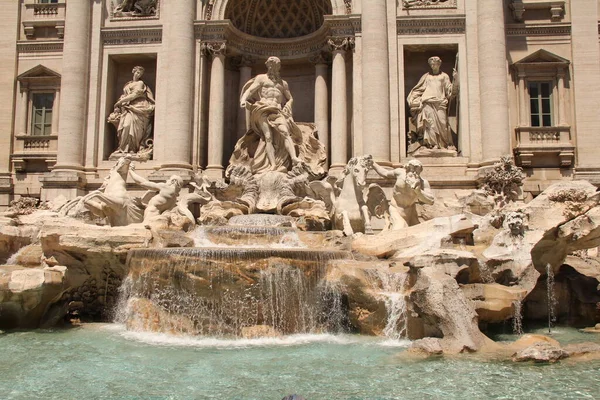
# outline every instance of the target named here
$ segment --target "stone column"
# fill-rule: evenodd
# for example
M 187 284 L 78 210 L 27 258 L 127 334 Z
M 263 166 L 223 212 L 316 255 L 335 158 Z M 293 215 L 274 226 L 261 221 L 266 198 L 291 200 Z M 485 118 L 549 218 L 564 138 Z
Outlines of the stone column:
M 59 115 L 58 111 L 60 108 L 60 90 L 56 90 L 53 104 L 52 121 L 51 120 L 52 126 L 52 135 L 56 135 L 58 134 L 59 124 Z
M 330 150 L 329 133 L 329 109 L 328 86 L 327 82 L 328 78 L 328 67 L 325 55 L 319 53 L 319 55 L 310 60 L 315 64 L 315 78 L 314 119 L 319 136 L 319 140 L 325 145 L 328 154 Z M 329 155 L 328 157 L 327 163 L 329 163 Z
M 572 31 L 572 58 L 573 78 L 571 87 L 574 92 L 575 112 L 575 120 L 577 143 L 576 179 L 587 179 L 596 184 L 600 183 L 600 159 L 597 154 L 600 147 L 600 136 L 597 130 L 600 125 L 600 99 L 597 95 L 600 91 L 599 67 L 600 61 L 600 49 L 598 45 L 598 2 L 593 0 L 577 0 L 570 2 Z
M 197 117 L 198 123 L 198 157 L 197 164 L 202 167 L 207 164 L 207 150 L 208 140 L 207 136 L 208 116 L 208 69 L 209 68 L 208 51 L 206 43 L 202 42 L 199 47 L 200 48 L 199 61 L 199 78 L 200 80 L 199 85 L 200 87 L 198 92 L 199 98 L 198 113 Z
M 164 152 L 161 169 L 176 169 L 191 170 L 191 160 L 193 136 L 193 117 L 195 37 L 193 24 L 196 13 L 196 0 L 178 0 L 169 3 L 168 16 L 169 25 L 164 39 L 166 43 L 169 69 L 167 77 L 167 84 L 168 92 L 167 96 L 169 108 L 167 118 L 168 133 L 165 137 Z
M 478 12 L 478 60 L 480 75 L 480 90 L 482 133 L 483 161 L 488 161 L 498 159 L 502 156 L 510 153 L 510 136 L 508 105 L 507 67 L 504 15 L 504 6 L 502 1 L 492 0 L 477 0 Z
M 526 94 L 528 89 L 526 86 L 525 77 L 525 72 L 518 72 L 518 79 L 519 101 L 519 126 L 524 127 L 531 126 L 530 117 L 528 112 L 529 106 L 527 103 L 527 98 Z
M 376 161 L 390 166 L 390 111 L 389 62 L 387 14 L 387 1 L 381 0 L 362 1 L 362 87 L 363 153 L 372 155 Z
M 244 86 L 252 77 L 252 66 L 254 63 L 254 59 L 250 57 L 246 56 L 242 56 L 239 69 L 240 75 L 240 79 L 239 86 L 238 95 L 241 95 Z M 238 111 L 238 124 L 237 130 L 238 138 L 240 138 L 248 131 L 249 127 L 249 111 L 244 109 L 240 107 Z
M 84 138 L 86 123 L 88 92 L 87 80 L 89 69 L 91 12 L 91 1 L 70 1 L 66 8 L 65 25 L 65 33 L 63 47 L 63 62 L 61 84 L 61 91 L 68 94 L 62 101 L 62 106 L 59 111 L 59 124 L 57 162 L 54 170 L 82 170 L 84 143 Z
M 0 105 L 0 148 L 0 208 L 4 210 L 9 205 L 9 201 L 13 199 L 13 175 L 11 171 L 11 155 L 13 140 L 11 133 L 13 129 L 14 95 L 16 87 L 16 82 L 15 78 L 18 74 L 17 63 L 18 56 L 16 43 L 19 38 L 19 29 L 15 29 L 19 19 L 22 2 L 7 0 L 0 0 L 0 5 L 2 12 L 0 19 L 0 50 L 3 62 L 0 62 Z
M 348 128 L 347 105 L 347 83 L 345 58 L 346 52 L 353 45 L 353 38 L 333 38 L 328 40 L 328 44 L 333 53 L 332 70 L 332 112 L 331 141 L 332 145 L 330 174 L 336 175 L 341 172 L 346 165 L 348 160 Z
M 225 55 L 226 47 L 225 43 L 208 43 L 207 47 L 212 55 L 212 60 L 210 82 L 209 115 L 208 140 L 208 164 L 206 168 L 206 173 L 209 178 L 221 178 L 224 170 L 223 163 L 224 135 L 225 120 L 224 122 L 225 110 Z
M 565 98 L 566 87 L 565 86 L 565 79 L 566 75 L 565 71 L 559 71 L 558 76 L 558 126 L 567 126 L 566 115 L 566 108 L 567 106 Z
M 21 119 L 21 123 L 20 130 L 19 134 L 26 135 L 28 131 L 28 125 L 29 103 L 29 93 L 27 89 L 22 89 L 21 92 L 21 116 L 20 114 Z M 53 131 L 54 129 L 54 116 L 59 113 L 53 111 Z M 58 109 L 53 109 L 56 110 Z

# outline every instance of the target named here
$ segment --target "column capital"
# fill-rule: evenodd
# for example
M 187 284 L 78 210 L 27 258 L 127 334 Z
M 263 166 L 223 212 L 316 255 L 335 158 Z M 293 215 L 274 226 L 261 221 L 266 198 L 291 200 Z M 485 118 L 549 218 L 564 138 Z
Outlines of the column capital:
M 255 63 L 257 58 L 246 55 L 242 55 L 242 56 L 235 57 L 232 61 L 233 61 L 233 65 L 237 67 L 239 69 L 245 67 L 252 67 Z
M 355 37 L 332 37 L 327 40 L 327 45 L 330 51 L 333 52 L 340 51 L 344 53 L 349 50 L 353 50 L 355 45 Z
M 331 63 L 331 58 L 327 52 L 320 52 L 312 56 L 308 59 L 311 63 L 316 65 L 323 64 L 327 65 Z
M 203 42 L 202 45 L 201 50 L 205 52 L 209 55 L 213 57 L 224 57 L 226 54 L 226 42 L 222 41 L 223 42 Z

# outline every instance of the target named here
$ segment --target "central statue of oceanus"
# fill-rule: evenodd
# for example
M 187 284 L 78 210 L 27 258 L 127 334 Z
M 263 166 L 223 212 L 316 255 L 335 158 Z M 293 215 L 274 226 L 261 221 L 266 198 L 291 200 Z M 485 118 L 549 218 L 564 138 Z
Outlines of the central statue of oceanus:
M 242 91 L 239 105 L 249 111 L 249 131 L 237 142 L 230 161 L 230 165 L 238 166 L 242 165 L 249 168 L 253 174 L 260 174 L 269 171 L 287 172 L 299 163 L 306 163 L 313 174 L 320 175 L 324 173 L 324 167 L 326 160 L 326 152 L 324 146 L 318 139 L 313 125 L 295 123 L 292 113 L 293 99 L 286 81 L 282 79 L 280 74 L 281 62 L 278 57 L 269 57 L 266 63 L 268 73 L 259 75 L 247 82 Z

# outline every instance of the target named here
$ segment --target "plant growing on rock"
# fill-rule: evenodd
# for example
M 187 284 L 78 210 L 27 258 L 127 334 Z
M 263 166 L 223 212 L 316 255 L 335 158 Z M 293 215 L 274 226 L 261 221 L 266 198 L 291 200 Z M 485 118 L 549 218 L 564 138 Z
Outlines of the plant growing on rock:
M 592 207 L 586 203 L 588 197 L 586 192 L 579 189 L 572 188 L 557 191 L 557 192 L 549 194 L 548 198 L 554 202 L 564 203 L 566 207 L 562 214 L 567 218 L 571 219 L 588 211 Z
M 483 179 L 483 188 L 489 195 L 493 196 L 497 204 L 501 207 L 512 201 L 516 201 L 521 193 L 521 188 L 523 184 L 523 175 L 522 168 L 515 166 L 512 156 L 504 156 L 499 163 L 495 164 L 492 169 L 487 172 Z
M 47 202 L 41 202 L 40 199 L 31 197 L 21 197 L 17 200 L 10 201 L 9 210 L 17 215 L 28 215 L 38 210 L 45 210 L 49 209 Z

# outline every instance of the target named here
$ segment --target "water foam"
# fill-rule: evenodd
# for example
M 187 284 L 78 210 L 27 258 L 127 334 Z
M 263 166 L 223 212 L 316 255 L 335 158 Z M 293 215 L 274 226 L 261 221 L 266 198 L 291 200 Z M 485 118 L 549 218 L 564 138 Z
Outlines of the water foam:
M 221 349 L 236 349 L 270 347 L 286 347 L 316 344 L 351 345 L 363 345 L 372 346 L 406 348 L 411 343 L 407 340 L 396 340 L 373 337 L 369 337 L 345 334 L 300 334 L 275 337 L 268 337 L 247 339 L 239 338 L 226 339 L 222 338 L 197 336 L 178 335 L 150 332 L 128 331 L 123 324 L 94 324 L 98 329 L 116 333 L 125 339 L 154 346 L 166 346 Z

